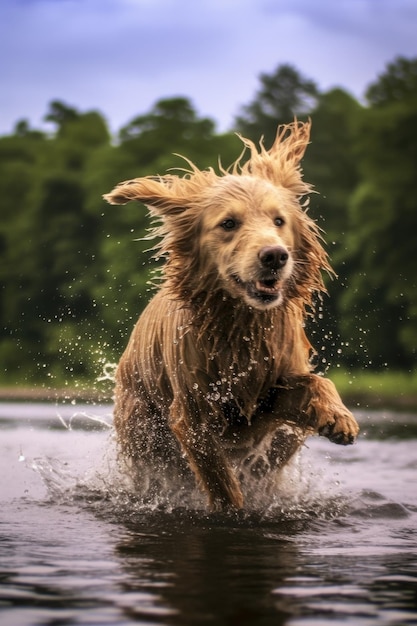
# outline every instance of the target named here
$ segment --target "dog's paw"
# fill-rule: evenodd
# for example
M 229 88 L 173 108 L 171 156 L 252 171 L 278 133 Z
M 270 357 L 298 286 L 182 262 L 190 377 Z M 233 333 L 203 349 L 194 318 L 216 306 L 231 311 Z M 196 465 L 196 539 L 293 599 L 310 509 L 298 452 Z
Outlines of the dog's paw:
M 354 443 L 359 432 L 359 426 L 353 415 L 343 406 L 343 410 L 334 411 L 333 415 L 328 415 L 327 419 L 323 425 L 319 427 L 318 431 L 319 435 L 327 437 L 331 442 L 342 445 L 349 445 Z

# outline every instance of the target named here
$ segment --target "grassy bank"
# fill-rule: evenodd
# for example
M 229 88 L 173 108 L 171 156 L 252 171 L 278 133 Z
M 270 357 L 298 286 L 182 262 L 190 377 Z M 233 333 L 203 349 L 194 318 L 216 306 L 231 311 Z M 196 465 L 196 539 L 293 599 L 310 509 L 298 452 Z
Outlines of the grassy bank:
M 349 371 L 337 368 L 329 371 L 327 375 L 335 384 L 344 401 L 351 406 L 378 407 L 394 408 L 417 411 L 417 371 L 412 372 L 400 371 L 371 371 L 365 370 Z
M 65 381 L 55 381 L 52 383 L 25 381 L 17 381 L 13 383 L 9 381 L 0 381 L 0 401 L 29 401 L 40 402 L 44 401 L 67 402 L 73 401 L 91 403 L 107 403 L 112 401 L 114 382 L 109 378 L 94 381 L 88 380 L 79 380 L 69 379 Z
M 417 412 L 417 372 L 391 371 L 383 371 L 379 372 L 366 370 L 348 371 L 343 369 L 335 368 L 328 371 L 327 375 L 335 384 L 345 403 L 351 408 L 389 408 Z M 0 383 L 0 401 L 50 401 L 111 402 L 113 391 L 113 383 L 110 377 L 95 381 L 76 381 L 70 380 L 61 385 L 57 384 L 49 386 L 43 385 L 19 383 L 14 384 Z

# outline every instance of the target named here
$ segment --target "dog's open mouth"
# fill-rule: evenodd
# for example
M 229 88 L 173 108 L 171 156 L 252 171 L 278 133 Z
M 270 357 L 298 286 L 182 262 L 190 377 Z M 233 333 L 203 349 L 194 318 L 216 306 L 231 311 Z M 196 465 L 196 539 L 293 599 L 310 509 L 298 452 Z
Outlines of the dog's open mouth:
M 264 305 L 267 305 L 275 303 L 282 297 L 282 283 L 275 277 L 270 277 L 260 280 L 243 282 L 238 275 L 233 275 L 232 277 L 234 281 L 241 289 L 245 291 L 248 297 L 252 300 Z

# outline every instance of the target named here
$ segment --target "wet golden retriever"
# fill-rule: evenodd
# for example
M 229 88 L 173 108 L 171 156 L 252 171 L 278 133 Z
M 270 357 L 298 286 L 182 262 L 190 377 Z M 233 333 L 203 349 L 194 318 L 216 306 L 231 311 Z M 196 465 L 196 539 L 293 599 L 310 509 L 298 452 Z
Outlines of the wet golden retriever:
M 199 171 L 194 165 L 185 176 L 144 177 L 122 183 L 104 197 L 112 204 L 123 204 L 133 200 L 144 203 L 159 223 L 154 232 L 159 239 L 157 255 L 165 258 L 161 287 L 138 320 L 116 373 L 114 422 L 121 450 L 138 476 L 145 471 L 156 480 L 173 473 L 184 475 L 191 470 L 213 509 L 244 506 L 244 473 L 259 477 L 283 467 L 309 434 L 320 433 L 336 443 L 352 444 L 359 430 L 354 417 L 343 404 L 332 382 L 311 372 L 311 346 L 305 334 L 304 320 L 316 294 L 324 291 L 322 271 L 332 272 L 316 225 L 308 215 L 301 201 L 312 189 L 303 179 L 300 164 L 309 140 L 310 123 L 295 122 L 279 128 L 276 139 L 270 151 L 242 138 L 250 158 L 240 159 L 229 169 Z

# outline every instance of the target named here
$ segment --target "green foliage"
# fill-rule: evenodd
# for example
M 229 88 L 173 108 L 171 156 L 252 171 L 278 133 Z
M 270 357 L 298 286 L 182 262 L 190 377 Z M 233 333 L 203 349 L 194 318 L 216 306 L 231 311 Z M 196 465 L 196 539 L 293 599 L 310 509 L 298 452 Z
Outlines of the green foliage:
M 0 138 L 0 248 L 2 260 L 0 267 L 0 353 L 3 380 L 62 384 L 71 379 L 95 378 L 105 362 L 118 360 L 134 322 L 150 296 L 151 262 L 150 242 L 143 240 L 150 225 L 145 207 L 132 204 L 125 207 L 113 207 L 102 201 L 102 195 L 123 179 L 164 171 L 171 167 L 189 167 L 185 161 L 171 153 L 181 151 L 203 168 L 217 163 L 220 153 L 227 164 L 238 156 L 242 144 L 233 134 L 215 135 L 213 122 L 206 118 L 200 119 L 186 98 L 159 101 L 148 115 L 136 118 L 121 131 L 119 144 L 112 146 L 106 124 L 101 115 L 94 111 L 83 113 L 58 101 L 52 102 L 45 119 L 55 125 L 56 131 L 51 137 L 32 130 L 26 120 L 18 122 L 13 135 Z
M 319 324 L 313 325 L 313 340 L 319 350 L 324 368 L 328 362 L 333 363 L 340 360 L 338 351 L 343 340 L 348 341 L 347 337 L 342 338 L 337 304 L 345 288 L 346 270 L 344 255 L 349 224 L 349 215 L 347 201 L 358 182 L 359 177 L 356 159 L 354 157 L 354 127 L 361 110 L 360 105 L 348 94 L 340 89 L 335 89 L 320 95 L 315 110 L 311 112 L 313 121 L 311 142 L 303 162 L 304 177 L 313 184 L 318 193 L 311 196 L 309 210 L 310 214 L 318 223 L 323 230 L 323 236 L 326 242 L 332 265 L 338 278 L 326 281 L 329 297 L 323 300 L 323 313 Z
M 329 369 L 328 375 L 335 384 L 342 397 L 356 396 L 356 398 L 363 396 L 367 397 L 371 396 L 388 403 L 394 398 L 401 401 L 395 404 L 400 407 L 402 398 L 404 406 L 407 398 L 415 398 L 417 386 L 417 372 L 404 370 L 388 370 L 383 368 L 378 371 L 361 370 L 352 372 L 342 368 Z
M 311 196 L 310 213 L 325 230 L 332 262 L 338 275 L 338 280 L 328 284 L 331 300 L 325 299 L 320 312 L 319 323 L 311 326 L 312 338 L 325 336 L 324 344 L 319 346 L 319 365 L 325 366 L 329 360 L 347 365 L 380 367 L 386 364 L 397 367 L 408 367 L 415 362 L 417 343 L 417 270 L 415 253 L 417 225 L 417 179 L 415 175 L 417 160 L 417 59 L 398 58 L 388 65 L 385 72 L 367 91 L 368 107 L 363 107 L 340 88 L 323 94 L 318 94 L 315 85 L 287 66 L 281 66 L 269 77 L 261 76 L 262 87 L 253 103 L 243 109 L 243 116 L 237 119 L 238 128 L 254 139 L 254 134 L 273 137 L 273 121 L 288 121 L 295 114 L 309 114 L 313 120 L 312 141 L 303 163 L 305 177 L 323 195 Z M 280 117 L 280 110 L 287 112 L 287 120 Z
M 236 159 L 240 143 L 236 138 L 229 134 L 221 136 L 215 135 L 213 121 L 207 118 L 199 119 L 190 102 L 185 98 L 175 98 L 168 100 L 161 100 L 157 102 L 149 114 L 137 117 L 120 131 L 120 148 L 134 158 L 134 163 L 141 168 L 141 172 L 150 174 L 163 173 L 170 168 L 182 168 L 187 167 L 187 163 L 178 155 L 183 155 L 202 169 L 209 166 L 216 166 L 218 157 L 222 156 L 223 161 L 227 164 Z
M 349 209 L 350 220 L 346 260 L 351 266 L 347 289 L 340 301 L 340 308 L 352 311 L 351 315 L 343 319 L 344 331 L 357 338 L 359 326 L 366 335 L 371 361 L 377 366 L 387 361 L 400 367 L 410 365 L 415 359 L 417 344 L 417 259 L 415 254 L 417 225 L 417 180 L 415 175 L 417 159 L 417 110 L 409 101 L 379 104 L 378 108 L 365 111 L 358 129 L 357 146 L 361 175 L 361 179 L 350 200 Z
M 277 67 L 276 71 L 272 75 L 260 74 L 261 87 L 254 99 L 250 104 L 243 107 L 240 115 L 236 117 L 235 126 L 245 136 L 257 142 L 263 135 L 267 148 L 272 144 L 276 134 L 277 125 L 290 122 L 295 117 L 302 118 L 308 116 L 313 109 L 317 101 L 319 93 L 315 82 L 302 76 L 295 68 L 288 64 L 284 64 Z
M 393 62 L 388 64 L 384 73 L 380 76 L 376 82 L 370 85 L 366 93 L 366 98 L 370 105 L 377 107 L 397 103 L 416 103 L 417 93 L 417 59 L 407 59 L 403 57 L 397 57 Z
M 1 379 L 6 382 L 57 384 L 96 379 L 105 363 L 118 361 L 134 322 L 152 293 L 152 242 L 144 241 L 149 225 L 146 207 L 132 203 L 124 207 L 108 206 L 101 197 L 121 180 L 190 166 L 179 154 L 183 154 L 200 168 L 217 167 L 219 155 L 225 168 L 238 157 L 243 146 L 234 133 L 217 134 L 212 120 L 198 115 L 188 98 L 179 97 L 157 101 L 148 113 L 136 117 L 121 129 L 117 140 L 111 140 L 105 120 L 97 111 L 81 112 L 58 100 L 51 103 L 45 118 L 55 129 L 51 135 L 32 128 L 27 120 L 19 120 L 12 135 L 0 137 L 0 339 Z M 256 141 L 264 134 L 266 146 L 273 141 L 277 124 L 290 122 L 295 115 L 313 119 L 312 141 L 303 163 L 305 177 L 320 193 L 312 195 L 309 212 L 326 232 L 330 255 L 339 279 L 328 284 L 331 299 L 325 298 L 310 332 L 319 351 L 318 364 L 324 370 L 330 362 L 344 366 L 412 368 L 417 344 L 417 288 L 416 284 L 417 180 L 417 60 L 398 59 L 368 88 L 366 108 L 341 89 L 320 93 L 315 84 L 288 65 L 279 66 L 273 74 L 260 76 L 261 86 L 253 101 L 243 108 L 235 121 L 238 131 Z

